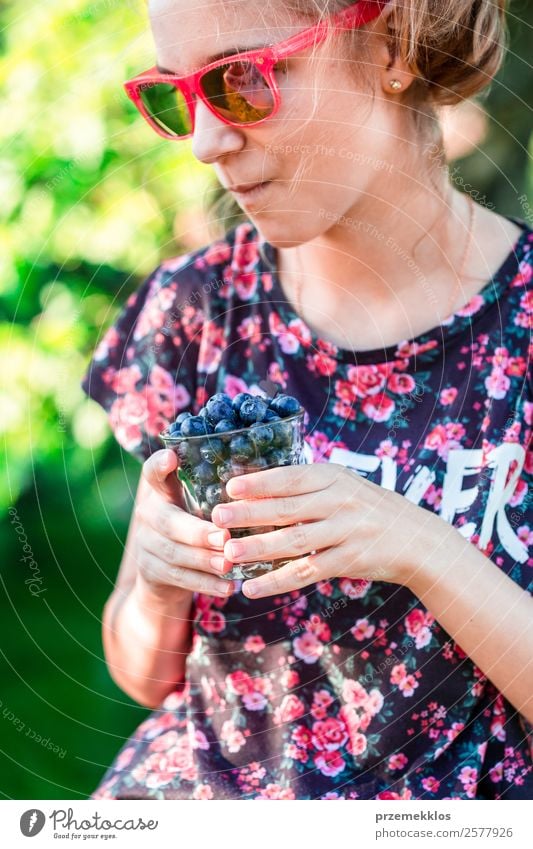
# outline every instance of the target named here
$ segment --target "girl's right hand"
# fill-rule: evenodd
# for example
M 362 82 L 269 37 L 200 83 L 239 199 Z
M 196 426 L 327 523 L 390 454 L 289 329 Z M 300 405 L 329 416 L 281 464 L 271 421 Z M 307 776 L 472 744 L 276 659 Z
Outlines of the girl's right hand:
M 233 581 L 220 577 L 234 566 L 223 558 L 223 545 L 230 537 L 229 529 L 221 529 L 210 522 L 189 514 L 183 507 L 181 486 L 175 474 L 177 463 L 176 455 L 170 449 L 163 449 L 151 455 L 143 465 L 142 475 L 148 486 L 143 486 L 144 494 L 138 501 L 135 512 L 135 518 L 138 529 L 134 541 L 138 566 L 137 579 L 149 593 L 167 602 L 191 600 L 193 591 L 226 598 L 235 590 Z M 224 568 L 213 566 L 210 559 L 217 555 Z M 208 539 L 210 534 L 216 534 L 219 542 Z

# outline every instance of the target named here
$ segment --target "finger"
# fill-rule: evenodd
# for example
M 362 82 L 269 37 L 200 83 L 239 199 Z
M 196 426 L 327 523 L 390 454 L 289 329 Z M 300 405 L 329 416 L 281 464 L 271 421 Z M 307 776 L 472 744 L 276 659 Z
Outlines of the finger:
M 224 545 L 224 555 L 226 559 L 234 563 L 243 563 L 267 560 L 273 560 L 288 557 L 301 557 L 312 551 L 335 545 L 339 543 L 335 530 L 328 521 L 304 523 L 262 534 L 253 534 L 235 540 L 231 539 Z
M 182 506 L 183 502 L 181 487 L 176 474 L 177 464 L 177 458 L 174 452 L 169 449 L 162 449 L 155 452 L 144 462 L 142 470 L 142 475 L 149 485 L 167 501 Z
M 303 494 L 321 490 L 334 484 L 345 471 L 344 467 L 331 463 L 319 463 L 307 465 L 282 466 L 235 476 L 226 483 L 226 492 L 232 498 L 245 498 L 252 497 L 256 498 Z
M 325 509 L 331 514 L 331 504 L 324 506 L 324 492 L 321 490 L 317 492 L 293 497 L 287 496 L 272 498 L 253 499 L 234 501 L 214 506 L 212 513 L 212 520 L 217 526 L 225 528 L 258 527 L 265 525 L 286 526 L 301 521 L 319 520 L 324 517 Z
M 254 598 L 280 594 L 303 588 L 324 579 L 327 573 L 321 560 L 321 553 L 313 552 L 304 557 L 294 560 L 271 572 L 252 580 L 247 580 L 242 583 L 241 590 L 246 597 Z
M 232 564 L 224 560 L 220 552 L 216 556 L 213 550 L 208 550 L 197 546 L 193 546 L 174 541 L 152 529 L 149 525 L 143 531 L 143 547 L 169 566 L 176 567 L 182 567 L 193 570 L 207 572 L 218 576 L 232 569 Z
M 213 575 L 179 566 L 171 566 L 162 562 L 157 556 L 148 551 L 143 550 L 140 554 L 140 570 L 144 580 L 157 585 L 170 585 L 196 592 L 223 597 L 227 597 L 234 592 L 234 581 L 217 578 Z
M 230 533 L 228 529 L 222 529 L 213 523 L 188 513 L 180 507 L 161 500 L 160 497 L 141 500 L 136 508 L 136 515 L 162 536 L 174 541 L 190 546 L 201 548 L 211 548 L 219 551 L 223 549 L 226 540 L 230 538 Z

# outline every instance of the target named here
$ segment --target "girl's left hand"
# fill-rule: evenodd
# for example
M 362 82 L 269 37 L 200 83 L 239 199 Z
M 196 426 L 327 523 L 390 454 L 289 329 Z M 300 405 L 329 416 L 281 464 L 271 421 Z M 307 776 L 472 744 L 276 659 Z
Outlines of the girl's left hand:
M 234 501 L 214 506 L 211 522 L 223 528 L 275 525 L 282 529 L 225 542 L 224 557 L 235 564 L 266 559 L 295 558 L 278 569 L 242 584 L 242 591 L 246 596 L 255 598 L 292 591 L 316 582 L 336 577 L 383 581 L 408 585 L 412 576 L 422 567 L 422 556 L 427 557 L 432 547 L 442 542 L 450 526 L 433 513 L 412 503 L 399 493 L 382 488 L 342 465 L 325 462 L 306 465 L 284 466 L 238 476 L 227 481 L 226 492 Z

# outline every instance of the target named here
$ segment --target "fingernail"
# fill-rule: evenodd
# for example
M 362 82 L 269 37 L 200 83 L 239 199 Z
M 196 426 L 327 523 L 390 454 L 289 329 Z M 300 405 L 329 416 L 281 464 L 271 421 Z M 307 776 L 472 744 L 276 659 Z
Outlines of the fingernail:
M 210 558 L 210 565 L 219 572 L 223 572 L 224 567 L 226 562 L 225 558 L 222 556 L 214 556 Z
M 246 581 L 244 585 L 243 589 L 246 588 L 246 594 L 251 597 L 256 596 L 260 590 L 257 584 L 252 581 Z
M 231 511 L 227 508 L 222 507 L 218 505 L 217 516 L 218 520 L 223 523 L 229 522 L 231 518 Z
M 159 467 L 161 471 L 165 471 L 166 470 L 169 459 L 169 451 L 164 451 L 159 460 Z
M 239 542 L 231 542 L 229 547 L 231 555 L 234 557 L 238 557 L 245 553 L 245 548 L 243 544 Z
M 245 483 L 238 479 L 234 478 L 229 482 L 230 496 L 236 498 L 241 496 L 245 494 Z
M 226 581 L 222 582 L 216 584 L 217 591 L 226 595 L 230 594 L 233 590 L 233 586 L 231 582 Z
M 214 547 L 219 548 L 224 548 L 225 540 L 225 535 L 224 531 L 219 531 L 215 532 L 211 532 L 208 536 L 209 543 Z

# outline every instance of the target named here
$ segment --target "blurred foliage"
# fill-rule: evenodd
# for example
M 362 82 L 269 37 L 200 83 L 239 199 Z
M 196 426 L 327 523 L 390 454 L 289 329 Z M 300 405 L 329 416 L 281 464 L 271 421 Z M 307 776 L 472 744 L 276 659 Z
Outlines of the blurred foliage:
M 162 142 L 144 123 L 122 91 L 122 80 L 153 64 L 153 46 L 142 0 L 22 0 L 0 3 L 0 142 L 0 394 L 5 460 L 0 476 L 0 513 L 6 519 L 2 549 L 8 553 L 0 576 L 4 592 L 0 742 L 3 764 L 1 794 L 13 798 L 87 798 L 123 741 L 147 713 L 124 695 L 110 680 L 103 657 L 99 619 L 120 560 L 141 467 L 111 439 L 104 412 L 84 396 L 78 384 L 90 355 L 128 296 L 161 259 L 206 243 L 212 234 L 205 215 L 208 202 L 218 194 L 211 170 L 193 159 L 188 145 Z M 531 124 L 531 78 L 528 64 L 533 10 L 527 0 L 511 4 L 511 52 L 485 104 L 491 116 L 488 137 L 476 153 L 456 163 L 463 180 L 471 183 L 502 213 L 525 217 L 518 197 L 531 188 L 533 173 L 527 151 Z M 13 519 L 17 518 L 40 571 L 43 593 L 32 597 L 27 580 L 31 575 Z M 62 758 L 34 738 L 36 733 L 67 752 Z

